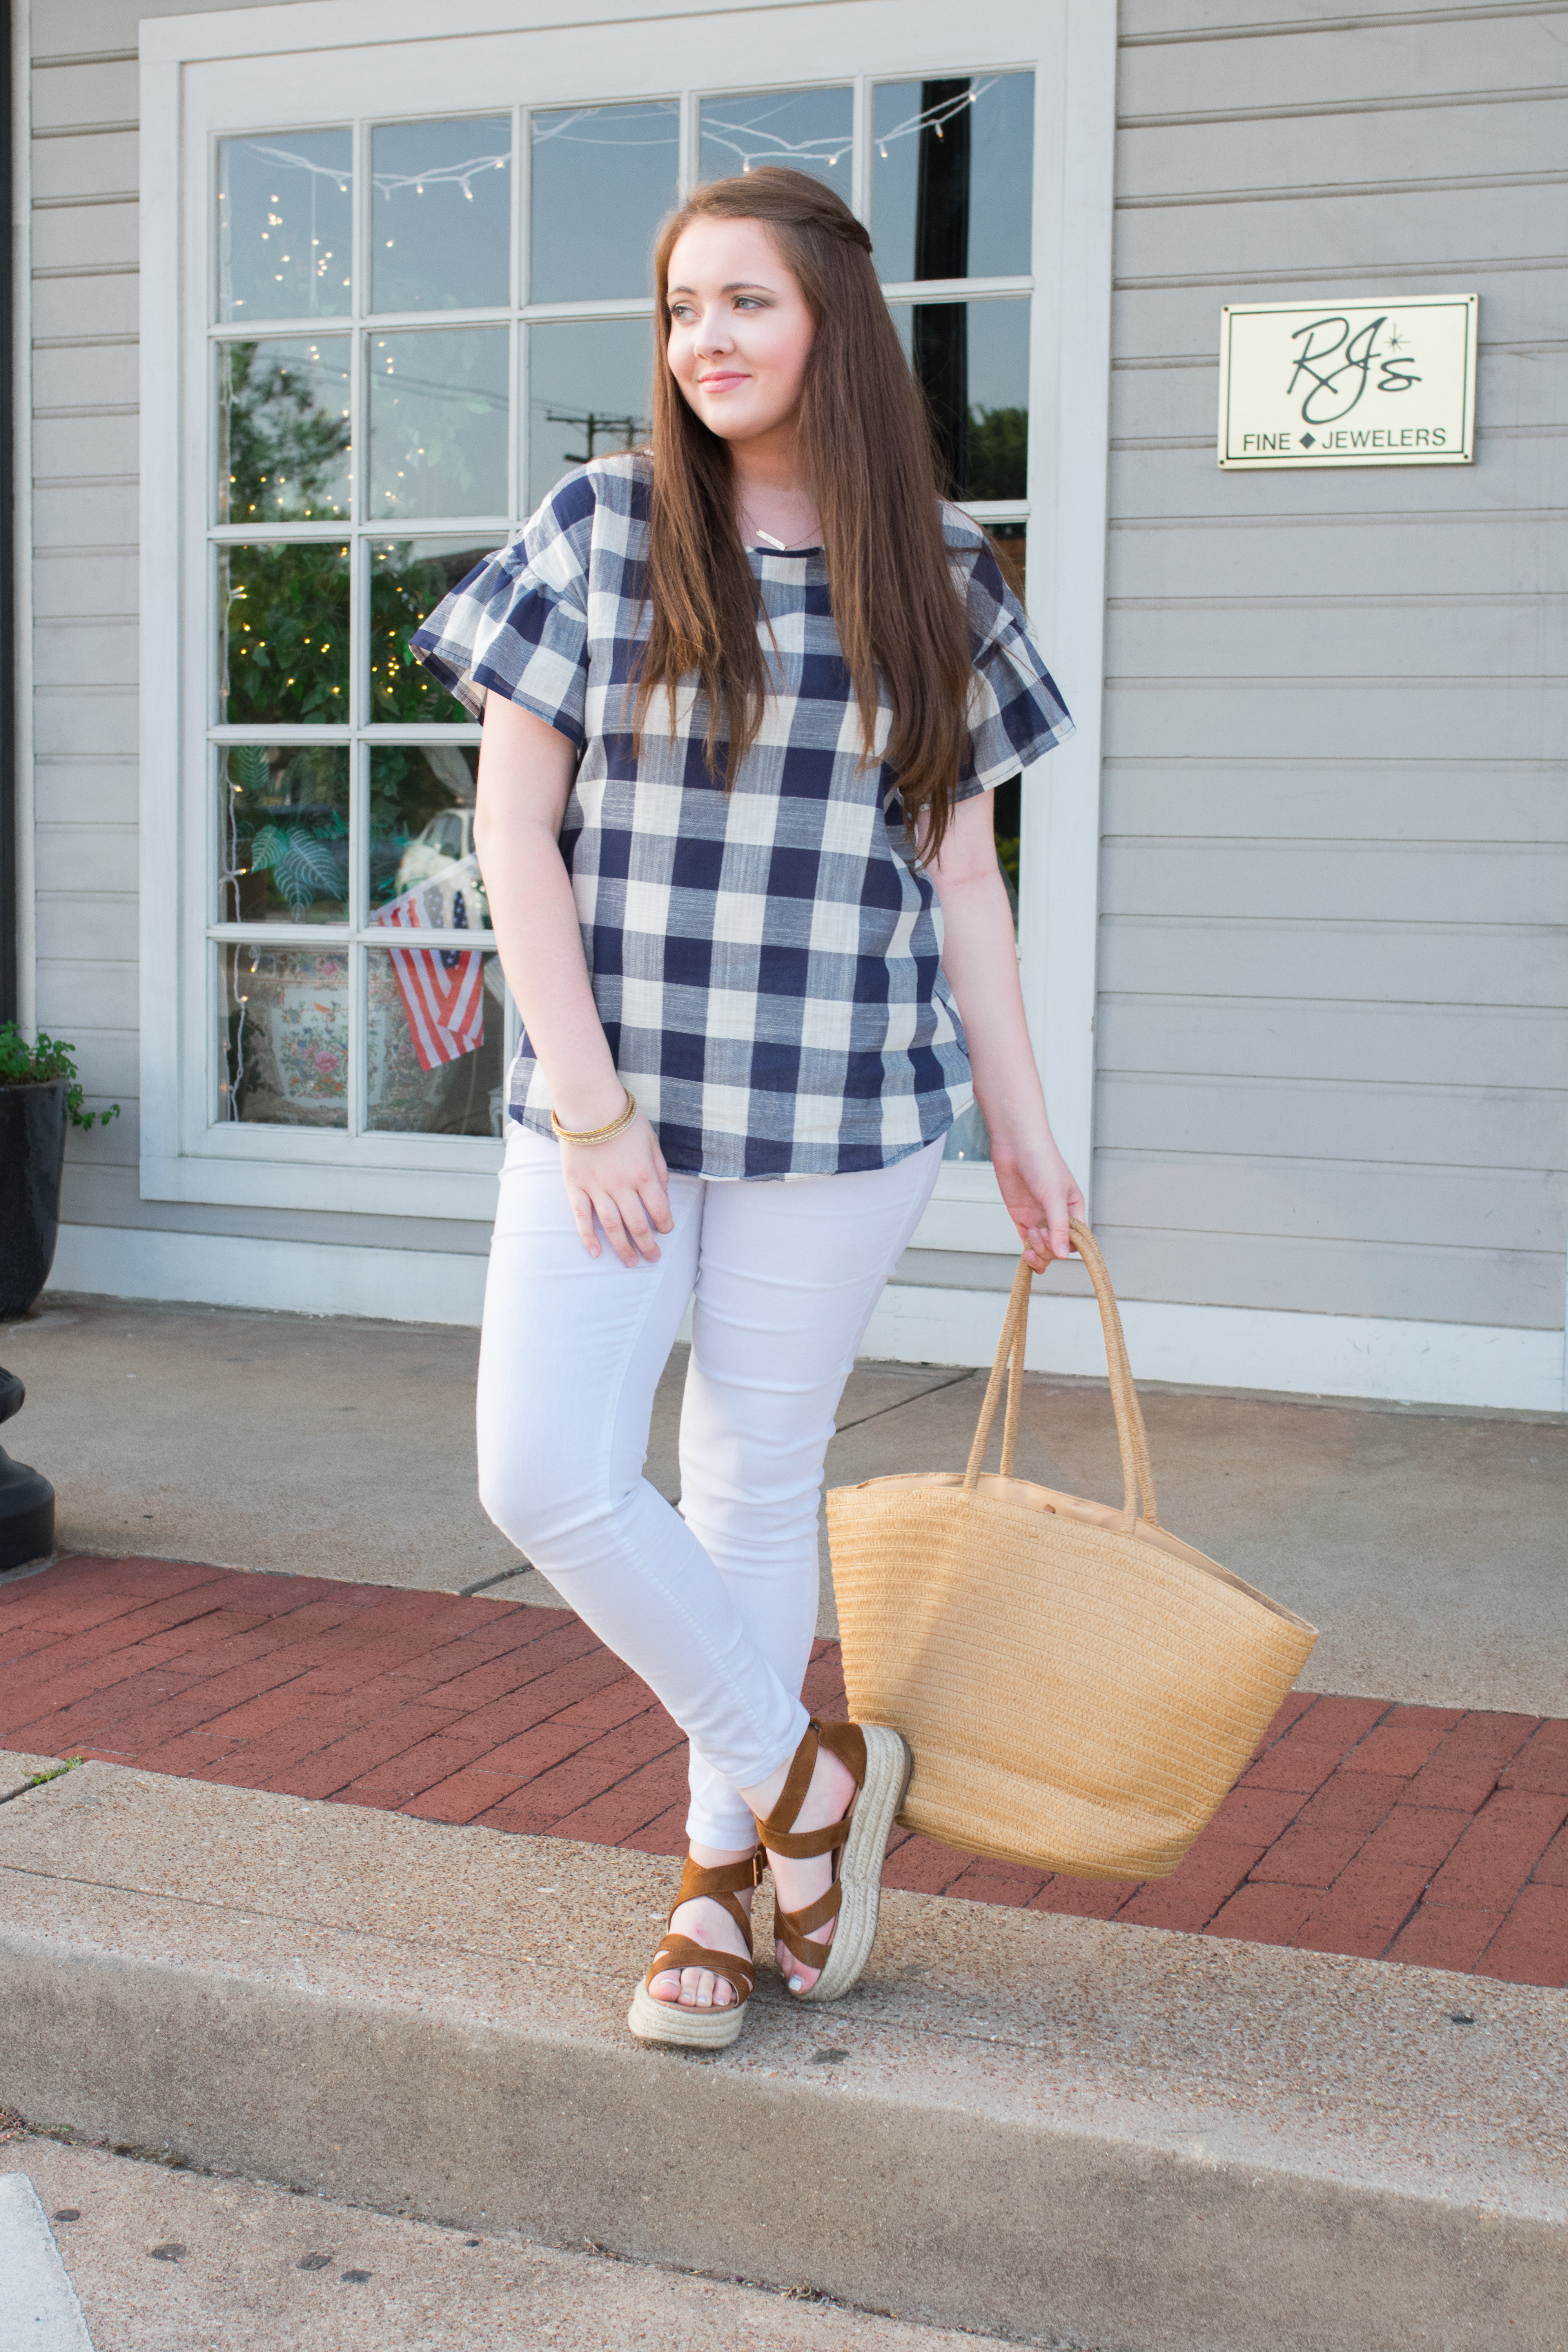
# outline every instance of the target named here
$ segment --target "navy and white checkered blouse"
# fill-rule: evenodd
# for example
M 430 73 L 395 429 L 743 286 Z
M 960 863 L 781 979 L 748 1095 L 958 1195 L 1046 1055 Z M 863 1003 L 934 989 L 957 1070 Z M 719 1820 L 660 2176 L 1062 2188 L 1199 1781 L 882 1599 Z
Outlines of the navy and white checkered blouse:
M 504 695 L 566 735 L 582 755 L 561 831 L 596 1004 L 618 1072 L 650 1116 L 670 1169 L 720 1179 L 858 1171 L 891 1164 L 940 1137 L 973 1098 L 966 1044 L 941 969 L 941 909 L 903 840 L 901 806 L 888 766 L 861 764 L 860 720 L 832 617 L 823 551 L 750 551 L 777 651 L 762 630 L 774 683 L 760 732 L 728 793 L 706 766 L 707 703 L 692 685 L 678 690 L 673 730 L 662 688 L 651 700 L 638 755 L 632 751 L 630 661 L 640 633 L 650 459 L 636 454 L 596 460 L 563 478 L 512 544 L 480 564 L 415 634 L 412 650 L 468 709 L 480 715 L 488 691 Z M 1070 733 L 1071 722 L 981 531 L 951 507 L 943 515 L 950 560 L 966 594 L 975 669 L 960 799 L 1001 783 Z M 538 1133 L 550 1133 L 550 1092 L 525 1035 L 509 1083 L 511 1114 Z M 892 714 L 882 706 L 875 743 L 885 748 Z

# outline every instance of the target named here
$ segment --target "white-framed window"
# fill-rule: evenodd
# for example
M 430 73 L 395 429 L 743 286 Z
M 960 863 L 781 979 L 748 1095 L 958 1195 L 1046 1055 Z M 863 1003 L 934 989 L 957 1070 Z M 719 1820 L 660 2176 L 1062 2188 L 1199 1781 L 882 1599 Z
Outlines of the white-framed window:
M 892 315 L 931 398 L 953 493 L 989 528 L 1038 620 L 1058 599 L 1052 544 L 1061 428 L 1061 182 L 1069 134 L 1061 40 L 1071 11 L 1005 1 L 961 37 L 935 0 L 858 0 L 663 20 L 639 8 L 615 28 L 488 29 L 483 5 L 432 39 L 409 10 L 333 0 L 309 12 L 319 47 L 303 53 L 285 7 L 144 27 L 144 131 L 151 157 L 143 301 L 145 754 L 142 1190 L 161 1197 L 488 1216 L 517 1018 L 502 980 L 471 838 L 479 731 L 406 654 L 407 632 L 481 556 L 510 537 L 570 463 L 645 436 L 654 354 L 647 256 L 659 218 L 694 181 L 782 159 L 828 179 L 868 223 Z M 948 1247 L 1006 1245 L 978 1113 L 952 1131 L 931 1237 Z M 1018 893 L 1026 982 L 1051 886 L 1048 826 L 1015 786 L 998 803 L 1005 860 Z

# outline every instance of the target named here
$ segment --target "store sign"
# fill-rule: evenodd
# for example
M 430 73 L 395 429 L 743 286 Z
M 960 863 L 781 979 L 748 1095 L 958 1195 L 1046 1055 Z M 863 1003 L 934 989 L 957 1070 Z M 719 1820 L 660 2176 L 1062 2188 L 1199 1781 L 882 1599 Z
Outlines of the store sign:
M 1226 305 L 1222 311 L 1218 463 L 1229 469 L 1469 463 L 1473 457 L 1478 296 L 1470 294 L 1370 301 Z

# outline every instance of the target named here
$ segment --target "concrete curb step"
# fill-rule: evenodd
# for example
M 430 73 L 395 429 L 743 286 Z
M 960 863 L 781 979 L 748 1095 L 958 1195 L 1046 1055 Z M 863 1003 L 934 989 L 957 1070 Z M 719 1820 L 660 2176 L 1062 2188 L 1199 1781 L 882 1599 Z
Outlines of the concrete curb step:
M 889 1894 L 871 1972 L 845 2003 L 801 2014 L 767 1970 L 741 2042 L 716 2060 L 646 2052 L 624 2033 L 624 2007 L 668 1898 L 664 1859 L 177 1780 L 92 1762 L 0 1808 L 0 2091 L 26 2115 L 354 2201 L 788 2284 L 803 2282 L 900 2316 L 1121 2352 L 1487 2352 L 1568 2348 L 1568 2139 L 1564 2134 L 1568 1993 L 906 1894 Z

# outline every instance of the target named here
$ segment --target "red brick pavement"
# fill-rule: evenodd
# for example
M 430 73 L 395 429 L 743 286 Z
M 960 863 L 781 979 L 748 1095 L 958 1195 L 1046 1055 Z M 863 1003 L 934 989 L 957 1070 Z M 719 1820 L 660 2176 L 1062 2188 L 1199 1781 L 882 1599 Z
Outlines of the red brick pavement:
M 652 1695 L 569 1612 L 318 1579 L 224 1570 L 189 1563 L 78 1557 L 0 1592 L 0 1745 L 59 1756 L 77 1754 L 216 1782 L 673 1854 L 683 1846 L 684 1742 Z M 959 1898 L 1414 1963 L 1542 1986 L 1568 1986 L 1568 1721 L 1292 1693 L 1239 1782 L 1173 1876 L 1160 1882 L 1100 1884 L 979 1859 L 899 1832 L 888 1859 L 887 1884 Z M 805 1696 L 820 1713 L 843 1709 L 837 1647 L 817 1643 Z

